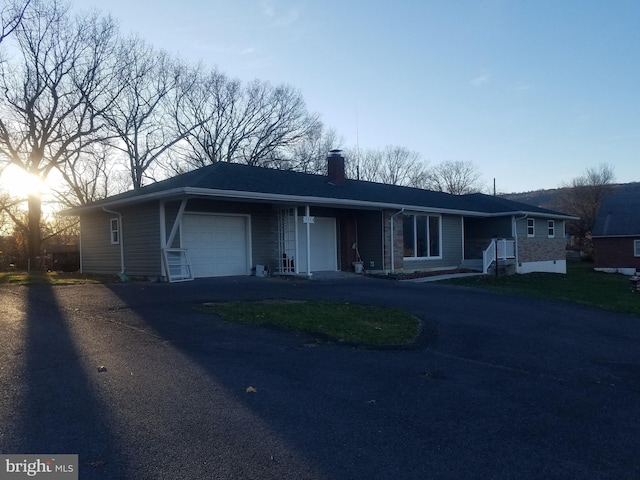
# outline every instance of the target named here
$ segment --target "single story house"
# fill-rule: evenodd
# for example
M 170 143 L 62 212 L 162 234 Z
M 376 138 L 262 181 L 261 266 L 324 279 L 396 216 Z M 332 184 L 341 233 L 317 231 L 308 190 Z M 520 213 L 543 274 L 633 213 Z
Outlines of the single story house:
M 327 158 L 328 175 L 318 175 L 220 162 L 65 212 L 81 217 L 80 252 L 81 270 L 86 273 L 115 274 L 172 281 L 204 277 L 261 274 L 308 275 L 320 271 L 369 271 L 391 273 L 452 269 L 466 266 L 487 272 L 497 258 L 510 263 L 518 274 L 536 271 L 566 273 L 565 221 L 574 218 L 562 213 L 483 194 L 457 195 L 345 178 L 345 160 L 340 151 L 334 149 Z
M 602 271 L 614 271 L 632 275 L 640 268 L 640 195 L 634 194 L 617 194 L 604 197 L 601 204 L 592 233 L 592 238 L 594 253 L 594 269 Z

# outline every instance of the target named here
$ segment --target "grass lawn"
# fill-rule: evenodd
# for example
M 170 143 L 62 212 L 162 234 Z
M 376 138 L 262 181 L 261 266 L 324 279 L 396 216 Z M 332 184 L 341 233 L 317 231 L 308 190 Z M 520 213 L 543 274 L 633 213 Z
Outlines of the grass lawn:
M 39 284 L 64 285 L 70 285 L 92 283 L 106 283 L 107 277 L 98 276 L 84 275 L 77 273 L 51 272 L 0 272 L 0 284 L 24 285 Z
M 599 272 L 593 271 L 593 264 L 586 262 L 569 262 L 567 266 L 567 274 L 534 273 L 501 277 L 497 279 L 491 276 L 478 276 L 446 280 L 440 282 L 455 285 L 483 288 L 497 292 L 527 295 L 571 302 L 602 308 L 608 310 L 640 316 L 640 293 L 631 293 L 629 276 Z
M 277 327 L 318 334 L 339 341 L 375 345 L 401 345 L 415 340 L 419 332 L 420 324 L 418 319 L 400 310 L 388 308 L 332 302 L 265 301 L 207 304 L 200 306 L 203 310 L 219 316 L 224 320 L 266 326 Z M 594 272 L 592 264 L 586 262 L 578 263 L 568 263 L 566 275 L 541 273 L 507 276 L 496 279 L 491 276 L 476 276 L 440 281 L 448 284 L 486 289 L 498 292 L 533 296 L 577 303 L 640 317 L 640 293 L 631 293 L 629 276 Z M 36 272 L 2 272 L 0 276 L 0 284 L 42 284 L 63 285 L 117 281 L 117 277 L 91 276 L 76 273 Z
M 415 339 L 419 331 L 419 323 L 418 319 L 398 309 L 334 302 L 306 301 L 262 301 L 260 302 L 238 302 L 207 304 L 202 306 L 203 310 L 213 313 L 228 321 L 267 326 L 276 326 L 298 331 L 321 334 L 339 341 L 354 342 L 375 345 L 395 345 L 407 343 Z

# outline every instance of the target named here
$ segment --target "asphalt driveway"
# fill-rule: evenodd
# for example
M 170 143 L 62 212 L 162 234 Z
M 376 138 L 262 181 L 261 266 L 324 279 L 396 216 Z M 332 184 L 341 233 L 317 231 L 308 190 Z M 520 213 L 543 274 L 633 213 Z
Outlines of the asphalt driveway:
M 426 283 L 417 284 L 357 277 L 308 281 L 250 278 L 200 280 L 179 284 L 125 284 L 65 286 L 0 287 L 0 453 L 79 453 L 81 479 L 447 479 L 455 478 L 640 479 L 640 319 L 567 304 Z M 422 319 L 430 345 L 417 348 L 372 350 L 317 342 L 312 336 L 231 324 L 192 309 L 198 302 L 264 298 L 327 299 L 401 307 Z

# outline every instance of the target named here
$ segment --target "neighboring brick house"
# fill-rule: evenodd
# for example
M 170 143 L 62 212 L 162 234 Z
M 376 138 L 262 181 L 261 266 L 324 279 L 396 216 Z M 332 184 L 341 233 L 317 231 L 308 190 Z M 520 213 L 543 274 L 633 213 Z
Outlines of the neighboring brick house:
M 616 194 L 603 198 L 592 234 L 594 253 L 594 266 L 596 270 L 609 271 L 616 271 L 627 274 L 632 274 L 640 269 L 640 194 Z
M 456 195 L 413 188 L 347 179 L 344 173 L 344 158 L 338 150 L 328 156 L 328 176 L 316 175 L 221 162 L 66 212 L 81 217 L 81 270 L 88 273 L 116 273 L 174 281 L 202 277 L 258 274 L 265 269 L 272 273 L 310 275 L 319 271 L 354 271 L 357 266 L 377 273 L 392 273 L 454 269 L 463 266 L 485 271 L 494 263 L 495 251 L 500 259 L 508 259 L 519 274 L 533 271 L 566 272 L 564 221 L 574 218 L 558 212 L 483 194 Z

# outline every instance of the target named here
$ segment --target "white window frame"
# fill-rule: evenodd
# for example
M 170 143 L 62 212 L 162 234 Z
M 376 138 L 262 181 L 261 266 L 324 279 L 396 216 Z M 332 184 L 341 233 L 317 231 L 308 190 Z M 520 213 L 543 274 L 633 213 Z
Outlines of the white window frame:
M 531 238 L 536 236 L 535 235 L 535 219 L 533 218 L 527 218 L 527 237 Z
M 640 240 L 634 240 L 634 257 L 640 257 Z
M 548 220 L 548 238 L 555 238 L 555 221 L 553 220 Z
M 120 222 L 118 217 L 111 217 L 110 220 L 110 242 L 113 246 L 120 243 Z
M 413 246 L 414 256 L 407 257 L 403 256 L 403 260 L 437 260 L 442 259 L 443 251 L 442 237 L 443 235 L 443 224 L 441 215 L 433 214 L 408 213 L 404 216 L 409 216 L 413 218 Z M 439 254 L 436 256 L 417 256 L 417 250 L 416 246 L 417 240 L 417 217 L 426 217 L 427 226 L 429 222 L 429 217 L 438 218 L 438 246 Z M 429 244 L 431 234 L 429 230 L 427 243 Z

